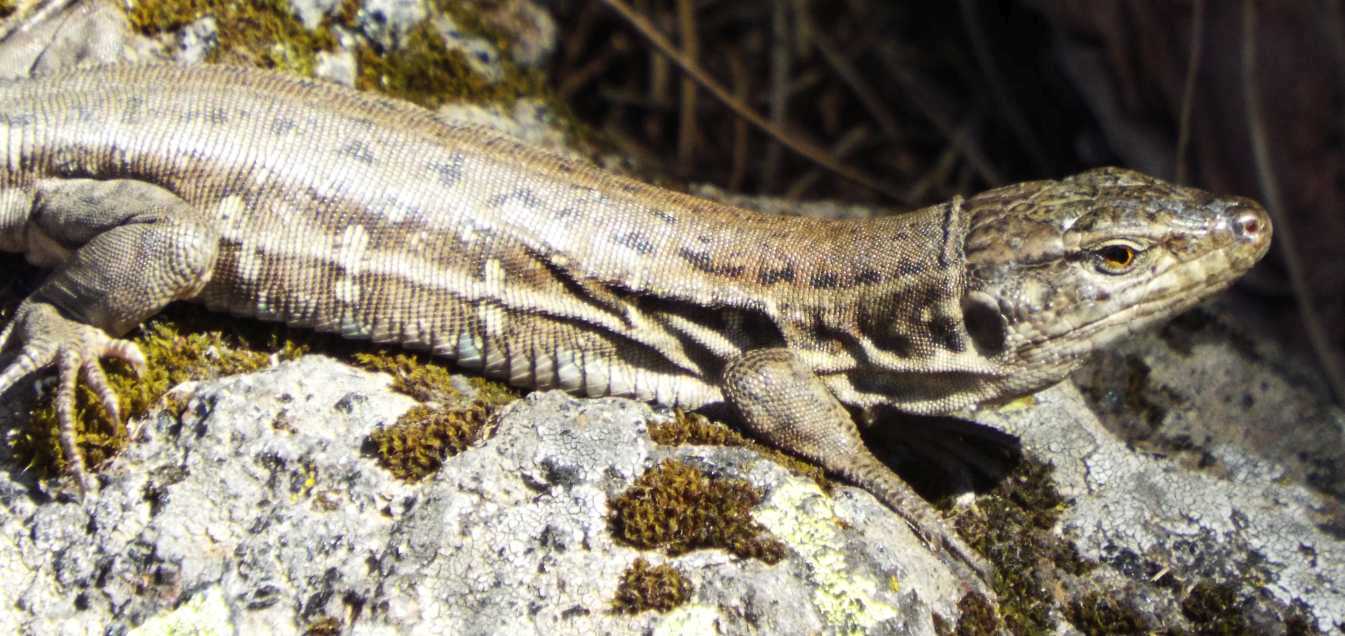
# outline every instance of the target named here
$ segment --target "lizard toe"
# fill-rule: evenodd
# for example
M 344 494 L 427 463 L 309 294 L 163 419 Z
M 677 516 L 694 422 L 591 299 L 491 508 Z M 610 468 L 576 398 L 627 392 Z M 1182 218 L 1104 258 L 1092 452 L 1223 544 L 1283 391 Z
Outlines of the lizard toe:
M 0 393 L 25 377 L 54 366 L 57 372 L 57 385 L 54 398 L 58 427 L 58 439 L 71 473 L 83 493 L 90 491 L 94 485 L 76 443 L 76 394 L 80 378 L 91 389 L 114 426 L 122 426 L 122 415 L 117 396 L 99 362 L 104 358 L 117 358 L 127 362 L 138 376 L 147 368 L 145 358 L 137 346 L 129 341 L 112 337 L 100 328 L 67 319 L 52 306 L 41 303 L 23 303 L 3 334 L 7 343 L 21 343 L 16 357 L 0 375 Z

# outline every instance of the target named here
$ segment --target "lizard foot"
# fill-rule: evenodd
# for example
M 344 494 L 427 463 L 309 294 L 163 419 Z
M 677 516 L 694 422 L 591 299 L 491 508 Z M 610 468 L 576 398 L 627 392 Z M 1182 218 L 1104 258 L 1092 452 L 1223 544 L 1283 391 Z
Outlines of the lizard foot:
M 22 343 L 16 357 L 0 374 L 0 393 L 6 391 L 24 377 L 54 366 L 59 377 L 55 400 L 61 449 L 82 492 L 89 492 L 94 486 L 76 445 L 75 416 L 76 387 L 81 377 L 97 397 L 106 413 L 115 426 L 121 426 L 121 415 L 116 394 L 99 363 L 103 357 L 119 358 L 129 363 L 138 376 L 144 371 L 147 362 L 135 343 L 112 337 L 99 328 L 67 319 L 52 306 L 44 303 L 26 302 L 19 307 L 14 319 L 0 334 L 0 352 L 12 341 Z

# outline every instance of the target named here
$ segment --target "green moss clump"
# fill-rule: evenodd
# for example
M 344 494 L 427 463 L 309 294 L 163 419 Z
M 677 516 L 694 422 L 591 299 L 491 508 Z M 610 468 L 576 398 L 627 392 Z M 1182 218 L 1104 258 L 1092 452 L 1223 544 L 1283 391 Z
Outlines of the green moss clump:
M 411 408 L 393 425 L 371 432 L 370 440 L 382 465 L 400 479 L 410 482 L 418 481 L 436 472 L 447 458 L 461 452 L 490 433 L 489 423 L 495 408 L 480 401 L 462 409 L 434 408 L 422 405 Z
M 387 373 L 393 376 L 392 388 L 419 401 L 446 404 L 458 401 L 462 396 L 453 383 L 453 373 L 450 367 L 428 355 L 381 349 L 370 351 L 355 351 L 352 357 L 355 364 L 370 371 Z M 475 393 L 472 397 L 475 401 L 492 408 L 502 406 L 518 399 L 519 394 L 504 384 L 477 376 L 472 376 L 466 380 Z
M 1050 532 L 1064 509 L 1064 502 L 1049 480 L 1051 466 L 1025 457 L 1015 469 L 988 495 L 977 500 L 978 512 L 970 512 L 957 516 L 955 524 L 960 535 L 978 552 L 985 555 L 995 566 L 992 586 L 1000 601 L 1000 615 L 1010 633 L 1040 633 L 1054 630 L 1052 614 L 1058 605 L 1052 592 L 1054 582 L 1045 578 L 1047 573 L 1056 570 L 1078 575 L 1087 572 L 1094 565 L 1080 558 L 1074 545 Z
M 468 383 L 475 392 L 474 399 L 487 405 L 494 407 L 502 406 L 517 400 L 520 396 L 519 392 L 502 383 L 478 376 L 472 376 L 468 378 Z
M 371 371 L 387 373 L 393 377 L 391 388 L 422 402 L 433 402 L 444 404 L 456 401 L 461 395 L 452 383 L 452 373 L 444 366 L 430 362 L 424 355 L 380 349 L 372 352 L 356 352 L 353 357 L 356 365 Z
M 651 439 L 656 443 L 669 446 L 702 445 L 745 447 L 781 465 L 795 473 L 812 478 L 825 493 L 832 493 L 835 484 L 827 478 L 822 468 L 779 450 L 762 444 L 745 436 L 722 423 L 714 421 L 700 414 L 686 412 L 678 409 L 672 421 L 650 423 L 649 428 Z
M 357 53 L 359 68 L 356 86 L 364 90 L 374 90 L 401 98 L 431 109 L 457 98 L 468 97 L 485 101 L 513 101 L 526 92 L 516 84 L 509 82 L 493 82 L 475 72 L 461 51 L 449 49 L 438 31 L 430 20 L 424 20 L 408 31 L 396 49 L 380 50 L 371 46 L 361 46 Z
M 665 564 L 654 566 L 640 558 L 635 560 L 622 576 L 613 601 L 613 608 L 617 613 L 634 614 L 648 610 L 664 612 L 684 604 L 691 598 L 691 584 L 677 569 Z
M 306 29 L 294 14 L 287 0 L 252 0 L 245 2 L 216 2 L 209 0 L 156 0 L 134 3 L 126 12 L 133 29 L 150 36 L 177 30 L 206 16 L 214 16 L 218 30 L 219 46 L 208 52 L 207 61 L 249 65 L 283 69 L 306 75 L 312 75 L 317 52 L 336 49 L 336 40 L 328 28 Z
M 615 536 L 626 543 L 644 549 L 661 549 L 672 556 L 703 548 L 721 548 L 741 557 L 758 559 L 768 563 L 778 562 L 784 555 L 786 547 L 751 517 L 750 510 L 760 502 L 760 493 L 742 480 L 709 478 L 692 466 L 676 460 L 666 460 L 642 476 L 624 493 L 612 502 L 611 520 Z

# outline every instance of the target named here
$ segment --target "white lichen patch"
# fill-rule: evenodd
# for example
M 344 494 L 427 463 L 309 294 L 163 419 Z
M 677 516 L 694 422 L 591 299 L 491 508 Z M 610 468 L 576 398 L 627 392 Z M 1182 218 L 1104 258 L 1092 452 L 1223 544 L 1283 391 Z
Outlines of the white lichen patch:
M 719 633 L 720 612 L 717 608 L 705 605 L 685 605 L 674 609 L 667 612 L 653 630 L 654 636 L 696 636 Z
M 847 564 L 844 545 L 830 501 L 813 482 L 787 481 L 776 488 L 767 501 L 753 512 L 754 518 L 790 547 L 809 568 L 809 577 L 817 588 L 812 599 L 818 610 L 838 633 L 864 633 L 880 623 L 898 616 L 897 608 L 877 598 L 880 582 L 874 578 L 855 573 Z

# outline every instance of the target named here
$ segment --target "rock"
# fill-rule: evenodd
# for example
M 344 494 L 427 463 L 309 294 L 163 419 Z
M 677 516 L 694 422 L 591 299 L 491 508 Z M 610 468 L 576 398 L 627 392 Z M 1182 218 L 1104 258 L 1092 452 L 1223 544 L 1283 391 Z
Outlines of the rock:
M 363 450 L 369 433 L 409 409 L 413 400 L 387 389 L 388 376 L 360 371 L 319 355 L 266 370 L 188 386 L 176 393 L 191 393 L 181 417 L 162 410 L 144 422 L 141 439 L 100 472 L 101 491 L 85 500 L 44 501 L 39 494 L 0 473 L 6 543 L 0 605 L 17 609 L 6 628 L 48 634 L 92 623 L 116 630 L 150 622 L 197 620 L 227 631 L 301 631 L 322 623 L 358 632 L 497 633 L 644 632 L 686 622 L 717 625 L 724 632 L 808 633 L 862 630 L 874 633 L 933 633 L 933 612 L 952 619 L 964 586 L 868 493 L 844 487 L 833 500 L 811 482 L 743 448 L 658 446 L 650 440 L 646 422 L 660 418 L 645 404 L 622 399 L 578 400 L 557 392 L 536 393 L 503 410 L 497 435 L 449 460 L 433 478 L 417 486 L 398 482 Z M 610 531 L 609 502 L 665 459 L 678 459 L 717 479 L 743 479 L 766 495 L 752 515 L 786 547 L 784 559 L 773 565 L 710 548 L 673 556 L 622 545 Z M 691 601 L 675 613 L 616 614 L 611 608 L 621 572 L 641 556 L 677 567 L 692 584 Z

